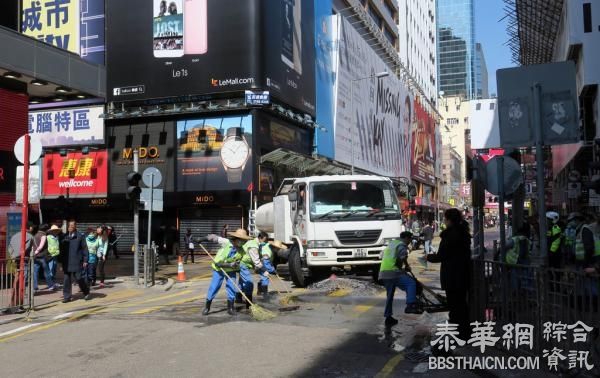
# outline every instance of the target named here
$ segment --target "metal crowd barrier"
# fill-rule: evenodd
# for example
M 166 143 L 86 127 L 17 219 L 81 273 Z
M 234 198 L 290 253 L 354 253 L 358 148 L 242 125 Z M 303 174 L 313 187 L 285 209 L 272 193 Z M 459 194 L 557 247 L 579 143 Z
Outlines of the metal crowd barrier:
M 597 359 L 600 354 L 600 305 L 599 301 L 600 279 L 598 275 L 587 275 L 583 271 L 559 270 L 536 266 L 510 265 L 494 261 L 474 260 L 473 265 L 471 301 L 472 320 L 496 322 L 496 335 L 503 335 L 503 325 L 520 323 L 534 326 L 533 348 L 518 348 L 525 354 L 541 355 L 543 349 L 550 350 L 556 346 L 556 339 L 548 341 L 544 335 L 545 324 L 549 322 L 554 324 L 559 323 L 570 325 L 580 322 L 593 328 L 585 344 L 580 343 L 574 344 L 571 336 L 561 341 L 561 349 L 566 350 L 574 349 L 589 350 Z
M 5 258 L 7 259 L 0 259 L 0 312 L 3 314 L 16 313 L 33 309 L 33 292 L 31 289 L 33 285 L 33 266 L 30 259 L 25 259 L 25 269 L 27 270 L 24 275 L 25 288 L 22 295 L 19 289 L 20 259 Z

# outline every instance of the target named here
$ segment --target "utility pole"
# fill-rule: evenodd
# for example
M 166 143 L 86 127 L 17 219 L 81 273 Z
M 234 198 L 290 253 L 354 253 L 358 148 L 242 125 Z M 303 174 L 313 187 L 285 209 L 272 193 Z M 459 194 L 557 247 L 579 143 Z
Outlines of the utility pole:
M 139 199 L 135 199 L 133 202 L 133 206 L 134 216 L 133 220 L 134 226 L 134 278 L 137 286 L 139 283 L 139 222 Z M 139 167 L 139 154 L 138 149 L 134 149 L 133 153 L 134 165 L 134 171 L 138 173 Z

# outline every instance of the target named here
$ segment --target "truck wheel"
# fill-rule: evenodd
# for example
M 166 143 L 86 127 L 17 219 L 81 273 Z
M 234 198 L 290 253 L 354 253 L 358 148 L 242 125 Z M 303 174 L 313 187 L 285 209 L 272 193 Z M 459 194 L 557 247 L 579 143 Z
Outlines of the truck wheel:
M 289 273 L 292 280 L 296 286 L 301 287 L 305 287 L 307 283 L 302 270 L 302 266 L 299 249 L 297 245 L 294 245 L 290 251 L 288 262 L 289 266 Z

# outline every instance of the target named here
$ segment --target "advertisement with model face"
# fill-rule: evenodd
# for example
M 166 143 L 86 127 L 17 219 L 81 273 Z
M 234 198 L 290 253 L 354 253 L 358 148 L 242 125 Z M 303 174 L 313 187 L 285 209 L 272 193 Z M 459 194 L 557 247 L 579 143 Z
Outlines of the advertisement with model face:
M 183 96 L 207 95 L 261 88 L 294 107 L 312 115 L 315 110 L 314 49 L 314 7 L 313 0 L 134 0 L 107 0 L 107 47 L 107 87 L 109 101 L 131 101 Z
M 410 177 L 410 128 L 412 96 L 404 84 L 397 79 L 388 67 L 346 19 L 338 16 L 337 23 L 339 58 L 336 88 L 335 159 L 342 162 L 371 172 L 390 177 Z M 376 74 L 385 71 L 391 72 L 385 77 L 377 78 Z
M 134 151 L 138 150 L 139 166 L 139 172 L 143 172 L 146 168 L 151 167 L 157 168 L 162 173 L 162 179 L 160 184 L 157 188 L 170 192 L 174 192 L 175 162 L 174 122 L 157 122 L 155 123 L 124 125 L 116 125 L 107 127 L 107 135 L 109 151 L 111 179 L 110 183 L 110 193 L 125 193 L 128 186 L 124 178 L 133 168 L 133 160 Z
M 252 157 L 252 115 L 247 115 L 212 118 L 206 118 L 177 121 L 177 127 L 178 147 L 177 152 L 177 190 L 184 192 L 199 192 L 233 190 L 246 190 L 253 180 Z
M 265 70 L 263 83 L 273 96 L 309 114 L 314 115 L 316 110 L 315 103 L 315 31 L 314 27 L 315 11 L 315 0 L 261 0 L 263 22 L 261 22 L 262 28 L 262 37 Z
M 417 98 L 414 103 L 415 116 L 413 120 L 413 124 L 411 130 L 412 137 L 411 160 L 411 166 L 412 178 L 420 182 L 430 185 L 435 185 L 435 171 L 436 151 L 435 126 L 435 121 L 427 112 Z

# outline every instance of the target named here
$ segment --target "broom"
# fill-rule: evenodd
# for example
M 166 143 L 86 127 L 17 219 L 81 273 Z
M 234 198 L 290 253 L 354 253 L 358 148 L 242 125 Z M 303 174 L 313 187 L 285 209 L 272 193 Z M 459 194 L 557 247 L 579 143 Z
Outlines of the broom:
M 223 268 L 219 267 L 219 268 L 227 278 L 241 294 L 246 301 L 250 304 L 250 309 L 252 317 L 257 320 L 260 321 L 268 320 L 276 317 L 276 314 L 259 306 L 255 304 L 251 301 L 249 299 L 237 284 L 228 274 Z M 202 244 L 200 246 L 204 251 L 211 259 L 216 264 L 214 257 L 208 252 Z

